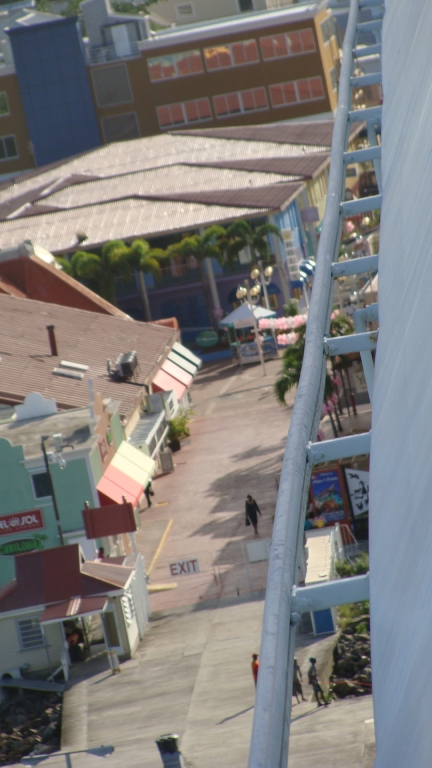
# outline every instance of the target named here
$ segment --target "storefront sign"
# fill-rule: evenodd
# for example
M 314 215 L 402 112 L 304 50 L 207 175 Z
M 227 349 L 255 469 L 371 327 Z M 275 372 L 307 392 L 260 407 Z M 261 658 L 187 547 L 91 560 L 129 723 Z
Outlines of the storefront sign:
M 2 516 L 0 518 L 0 536 L 10 535 L 11 534 L 24 532 L 32 530 L 45 528 L 41 510 L 39 509 Z
M 317 516 L 325 521 L 325 523 L 334 523 L 343 520 L 347 518 L 342 479 L 339 468 L 316 470 L 312 473 L 311 484 L 311 489 L 313 505 Z
M 353 514 L 356 517 L 364 514 L 369 511 L 369 473 L 368 471 L 345 468 L 345 473 Z
M 20 539 L 0 544 L 0 556 L 13 556 L 29 552 L 36 550 L 40 550 L 44 548 L 43 542 L 47 537 L 36 533 L 32 538 Z
M 195 574 L 200 572 L 199 561 L 196 559 L 190 559 L 192 560 L 181 561 L 169 564 L 170 574 L 172 576 L 190 575 Z

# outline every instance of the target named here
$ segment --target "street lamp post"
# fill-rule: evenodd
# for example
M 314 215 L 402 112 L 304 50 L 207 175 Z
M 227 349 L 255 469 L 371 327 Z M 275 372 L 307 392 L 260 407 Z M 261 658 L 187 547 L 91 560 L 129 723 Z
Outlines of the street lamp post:
M 256 319 L 253 311 L 253 307 L 257 302 L 262 288 L 257 284 L 250 288 L 247 278 L 244 282 L 244 286 L 239 286 L 236 293 L 237 299 L 243 303 L 246 303 L 251 312 L 252 316 L 255 338 L 261 365 L 263 372 L 263 376 L 266 376 L 266 371 L 264 359 Z
M 61 523 L 59 511 L 54 489 L 52 478 L 50 470 L 48 458 L 45 446 L 45 442 L 48 438 L 48 436 L 41 436 L 41 447 L 43 455 L 44 461 L 45 466 L 48 478 L 50 493 L 54 510 L 60 543 L 63 546 L 65 543 Z
M 264 268 L 260 259 L 256 262 L 258 266 L 253 269 L 251 273 L 251 277 L 255 282 L 256 285 L 260 286 L 263 290 L 266 309 L 271 310 L 268 294 L 267 287 L 270 284 L 273 272 L 273 267 L 270 265 Z

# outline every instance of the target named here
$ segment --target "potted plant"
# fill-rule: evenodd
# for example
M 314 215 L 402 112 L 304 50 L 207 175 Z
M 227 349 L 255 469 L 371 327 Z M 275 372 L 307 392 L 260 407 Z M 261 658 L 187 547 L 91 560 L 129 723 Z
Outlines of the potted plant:
M 172 452 L 175 452 L 181 449 L 181 440 L 190 436 L 190 431 L 188 426 L 191 416 L 190 409 L 180 409 L 178 413 L 169 423 L 168 440 L 168 444 Z

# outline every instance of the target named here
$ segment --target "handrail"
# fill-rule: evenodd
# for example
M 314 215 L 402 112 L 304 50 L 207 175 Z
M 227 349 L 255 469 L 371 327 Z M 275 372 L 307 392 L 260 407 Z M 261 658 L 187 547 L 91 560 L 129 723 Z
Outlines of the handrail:
M 267 584 L 260 655 L 260 666 L 248 766 L 252 768 L 286 768 L 288 760 L 288 747 L 291 711 L 292 676 L 295 640 L 295 626 L 291 622 L 292 589 L 297 583 L 304 532 L 304 519 L 311 469 L 307 462 L 307 443 L 316 438 L 323 399 L 326 360 L 323 345 L 323 338 L 329 330 L 333 290 L 332 261 L 337 258 L 342 226 L 342 214 L 340 204 L 344 197 L 345 180 L 343 154 L 347 147 L 351 97 L 350 82 L 353 66 L 352 50 L 355 42 L 359 0 L 351 0 L 347 26 L 344 41 L 338 105 L 334 128 L 326 209 L 317 255 L 317 264 L 307 326 L 303 365 L 285 450 L 277 501 Z

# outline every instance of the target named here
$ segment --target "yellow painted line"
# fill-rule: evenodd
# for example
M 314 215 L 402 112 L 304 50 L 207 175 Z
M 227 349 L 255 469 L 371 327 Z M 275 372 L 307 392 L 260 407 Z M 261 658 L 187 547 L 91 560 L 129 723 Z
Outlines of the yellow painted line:
M 172 519 L 167 521 L 167 525 L 158 545 L 157 549 L 147 570 L 147 574 L 150 575 L 155 565 L 157 558 L 158 558 L 167 538 L 173 523 Z
M 150 594 L 175 589 L 178 587 L 178 583 L 168 583 L 164 584 L 148 584 L 147 589 Z

